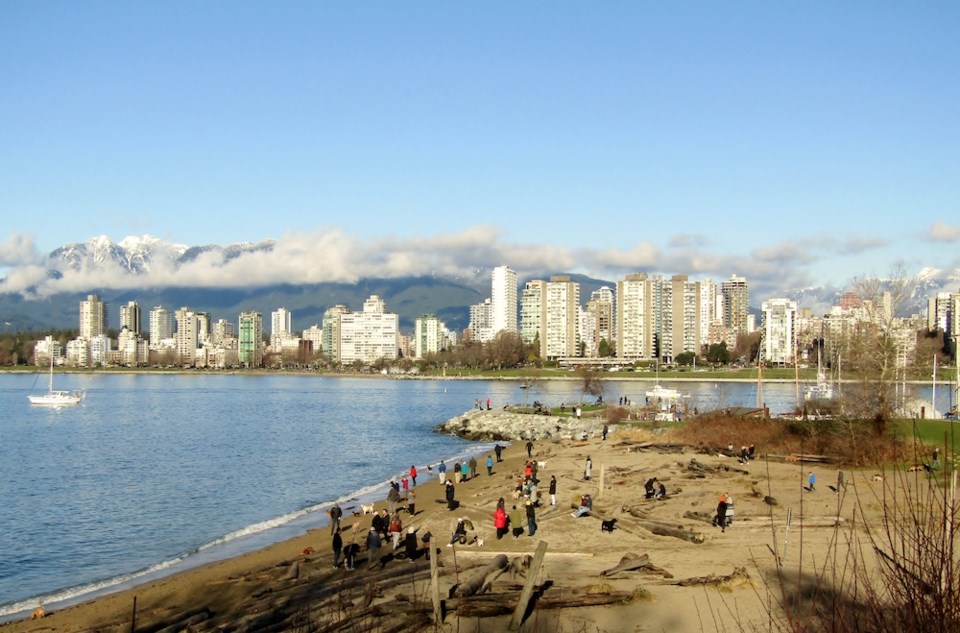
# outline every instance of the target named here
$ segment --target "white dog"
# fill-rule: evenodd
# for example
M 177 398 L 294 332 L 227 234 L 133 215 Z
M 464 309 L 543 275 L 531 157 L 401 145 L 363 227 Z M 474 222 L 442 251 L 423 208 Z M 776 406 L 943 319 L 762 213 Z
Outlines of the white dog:
M 476 539 L 476 544 L 478 548 L 480 548 L 484 547 L 484 540 L 483 538 L 478 536 Z
M 361 504 L 361 510 L 363 515 L 369 514 L 373 514 L 375 510 L 374 508 L 374 504 Z
M 547 461 L 543 460 L 545 461 L 537 461 L 537 466 L 538 470 L 542 470 L 547 468 Z
M 880 474 L 874 474 L 872 478 L 873 481 L 880 482 L 884 481 L 884 476 Z

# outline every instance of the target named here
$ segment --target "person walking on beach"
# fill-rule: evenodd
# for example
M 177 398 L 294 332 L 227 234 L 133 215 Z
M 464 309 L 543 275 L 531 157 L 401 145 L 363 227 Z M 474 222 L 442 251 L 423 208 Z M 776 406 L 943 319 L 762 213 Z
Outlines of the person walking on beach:
M 494 524 L 496 531 L 496 536 L 497 540 L 501 540 L 503 536 L 507 533 L 508 517 L 503 507 L 498 505 L 493 516 Z
M 392 516 L 396 513 L 397 505 L 400 500 L 400 495 L 398 490 L 398 486 L 394 485 L 394 482 L 391 482 L 387 497 L 388 511 L 388 515 Z
M 496 460 L 498 463 L 503 461 L 501 456 L 503 449 L 503 448 L 499 443 L 494 446 L 494 450 L 496 455 Z
M 413 527 L 409 527 L 404 542 L 405 552 L 409 562 L 414 562 L 418 552 L 418 540 L 416 535 L 416 531 Z
M 341 535 L 339 531 L 334 533 L 332 540 L 333 562 L 333 568 L 338 568 L 339 566 L 341 553 L 343 548 L 343 543 Z
M 372 570 L 380 563 L 380 550 L 382 542 L 380 534 L 372 527 L 367 536 L 366 543 L 368 554 L 368 568 Z
M 385 519 L 383 514 L 375 513 L 371 520 L 371 529 L 375 530 L 376 532 L 380 533 L 384 532 L 384 527 L 383 523 Z
M 841 489 L 846 493 L 847 487 L 845 481 L 844 473 L 840 467 L 838 467 L 837 476 L 837 493 L 839 493 Z
M 492 456 L 488 455 L 486 461 L 486 467 L 488 472 L 488 476 L 492 476 L 494 463 Z
M 551 506 L 556 506 L 556 497 L 557 483 L 555 475 L 551 475 L 551 477 L 548 490 L 550 495 L 551 501 Z
M 468 462 L 470 473 L 470 478 L 472 479 L 477 477 L 477 471 L 478 463 L 475 457 L 472 456 Z
M 456 484 L 460 484 L 462 479 L 462 475 L 461 466 L 460 462 L 455 462 L 453 469 L 454 479 Z
M 717 512 L 714 521 L 714 525 L 721 527 L 721 531 L 725 533 L 725 529 L 727 520 L 726 516 L 727 510 L 726 495 L 720 497 L 717 508 Z
M 537 526 L 535 512 L 535 504 L 530 500 L 528 500 L 525 505 L 525 509 L 528 532 L 528 536 L 533 537 L 537 530 Z
M 592 476 L 592 459 L 588 456 L 586 460 L 584 475 L 584 480 L 590 480 Z
M 443 460 L 442 459 L 437 469 L 438 471 L 438 478 L 441 485 L 445 484 L 447 468 Z
M 412 481 L 412 485 L 416 487 L 417 470 L 415 466 L 416 465 L 411 465 L 409 473 L 410 479 Z
M 602 428 L 602 441 L 606 441 L 609 430 L 608 425 L 604 424 Z
M 524 530 L 525 514 L 514 505 L 513 505 L 509 515 L 509 522 L 513 538 L 517 539 L 523 534 Z
M 407 497 L 408 505 L 408 512 L 411 517 L 416 515 L 415 506 L 415 492 L 411 489 L 408 494 L 408 499 Z
M 455 488 L 453 482 L 448 481 L 446 484 L 445 495 L 446 501 L 448 506 L 448 510 L 452 511 L 456 509 L 455 492 Z
M 407 475 L 403 475 L 400 482 L 401 486 L 400 496 L 401 500 L 405 500 L 409 491 L 409 480 Z
M 815 475 L 813 471 L 810 471 L 808 479 L 809 487 L 809 491 L 811 492 L 815 491 L 815 482 L 816 480 Z
M 336 501 L 329 510 L 329 514 L 331 522 L 331 534 L 339 533 L 340 529 L 340 522 L 342 515 L 342 510 Z
M 464 482 L 468 481 L 470 478 L 469 473 L 470 467 L 467 461 L 464 461 L 461 465 L 461 481 Z
M 533 443 L 532 440 L 528 440 L 526 444 L 526 450 L 528 454 L 528 458 L 532 458 Z

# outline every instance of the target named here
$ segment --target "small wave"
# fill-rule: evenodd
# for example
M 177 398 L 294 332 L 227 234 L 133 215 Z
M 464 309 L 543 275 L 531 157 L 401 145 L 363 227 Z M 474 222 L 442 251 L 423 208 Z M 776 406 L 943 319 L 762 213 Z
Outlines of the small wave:
M 39 596 L 0 606 L 0 618 L 7 620 L 11 616 L 31 611 L 40 603 L 48 605 L 73 601 L 85 596 L 97 593 L 105 593 L 112 588 L 135 581 L 146 576 L 163 572 L 181 563 L 185 557 L 180 556 L 138 571 L 53 592 Z

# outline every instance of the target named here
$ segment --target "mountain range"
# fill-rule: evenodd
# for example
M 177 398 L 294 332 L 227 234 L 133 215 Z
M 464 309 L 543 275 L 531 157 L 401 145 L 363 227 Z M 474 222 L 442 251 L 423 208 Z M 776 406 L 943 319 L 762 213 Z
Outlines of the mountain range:
M 228 263 L 246 255 L 271 253 L 276 244 L 273 240 L 227 245 L 186 246 L 149 236 L 129 237 L 117 243 L 103 236 L 55 248 L 42 263 L 50 280 L 83 270 L 95 281 L 97 270 L 110 270 L 101 285 L 48 295 L 29 291 L 0 293 L 0 320 L 4 331 L 30 331 L 50 329 L 75 329 L 78 324 L 78 305 L 88 294 L 95 293 L 108 304 L 108 327 L 119 327 L 115 308 L 133 299 L 140 304 L 145 320 L 150 309 L 160 304 L 172 310 L 183 306 L 209 313 L 214 320 L 235 321 L 242 310 L 258 310 L 269 320 L 269 313 L 282 306 L 292 311 L 295 332 L 321 322 L 325 309 L 340 303 L 355 311 L 361 309 L 364 300 L 374 293 L 386 301 L 387 309 L 400 315 L 401 329 L 412 331 L 414 319 L 421 314 L 436 314 L 450 329 L 461 330 L 469 324 L 469 306 L 490 297 L 490 268 L 478 268 L 463 276 L 428 275 L 364 278 L 349 282 L 285 283 L 221 288 L 202 286 L 157 284 L 155 272 L 175 270 L 206 260 Z M 913 297 L 900 310 L 909 313 L 921 311 L 932 294 L 958 282 L 957 271 L 947 272 L 926 268 L 911 281 Z M 803 307 L 812 307 L 817 314 L 836 304 L 843 289 L 823 286 L 793 290 L 784 294 Z M 615 287 L 615 281 L 570 274 L 571 279 L 581 284 L 581 298 L 585 303 L 592 291 L 603 286 Z M 520 282 L 535 278 L 547 279 L 558 271 L 525 271 Z M 752 294 L 751 300 L 757 307 L 765 298 Z

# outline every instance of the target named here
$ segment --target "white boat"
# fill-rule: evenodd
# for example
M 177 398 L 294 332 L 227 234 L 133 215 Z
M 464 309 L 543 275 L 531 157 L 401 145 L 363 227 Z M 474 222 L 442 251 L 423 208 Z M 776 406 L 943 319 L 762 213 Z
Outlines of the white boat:
M 55 390 L 53 387 L 53 356 L 51 353 L 48 391 L 46 394 L 38 395 L 29 395 L 28 398 L 31 404 L 35 405 L 50 406 L 65 406 L 78 404 L 83 398 L 83 392 L 75 391 Z
M 677 414 L 679 410 L 679 402 L 683 395 L 679 390 L 664 387 L 657 382 L 653 388 L 645 392 L 646 400 L 647 405 L 654 407 L 656 409 L 655 420 L 660 421 L 672 421 L 677 419 Z

